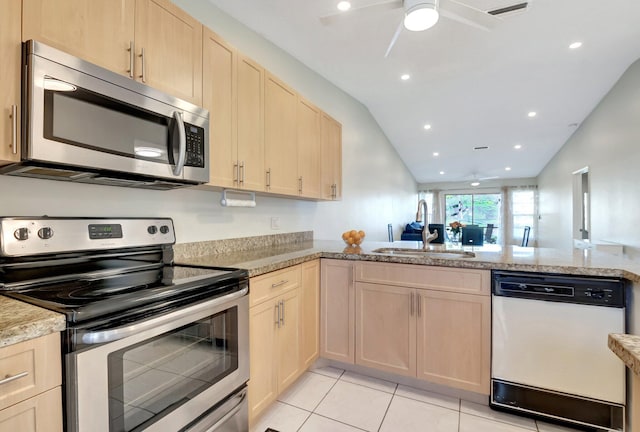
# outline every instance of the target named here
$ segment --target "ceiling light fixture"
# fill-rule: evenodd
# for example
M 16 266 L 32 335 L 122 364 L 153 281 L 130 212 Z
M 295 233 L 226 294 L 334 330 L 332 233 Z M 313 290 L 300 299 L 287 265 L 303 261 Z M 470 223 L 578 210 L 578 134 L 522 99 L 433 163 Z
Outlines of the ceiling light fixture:
M 425 130 L 430 130 L 432 126 L 429 124 L 425 124 L 424 127 Z
M 538 114 L 534 111 L 532 111 L 528 113 L 528 117 L 532 118 L 536 116 Z
M 340 1 L 337 5 L 337 9 L 341 11 L 348 11 L 351 7 L 351 3 L 348 1 Z
M 480 182 L 478 181 L 474 181 L 470 183 L 471 186 L 476 187 L 480 185 Z
M 572 43 L 569 46 L 570 49 L 576 49 L 581 47 L 582 46 L 582 42 L 577 41 Z
M 511 167 L 505 167 L 505 171 L 511 171 Z
M 514 144 L 514 149 L 515 149 L 517 150 L 522 148 L 522 145 L 520 144 L 516 144 L 515 146 Z
M 445 173 L 445 171 L 440 171 L 439 173 L 440 175 L 444 175 Z
M 435 157 L 439 156 L 439 153 L 438 152 L 434 152 L 433 155 Z
M 408 31 L 423 31 L 428 29 L 435 25 L 439 19 L 439 15 L 437 8 L 436 0 L 404 0 L 405 13 L 404 26 Z
M 410 75 L 408 74 L 404 74 L 400 76 L 401 80 L 405 81 L 410 79 Z

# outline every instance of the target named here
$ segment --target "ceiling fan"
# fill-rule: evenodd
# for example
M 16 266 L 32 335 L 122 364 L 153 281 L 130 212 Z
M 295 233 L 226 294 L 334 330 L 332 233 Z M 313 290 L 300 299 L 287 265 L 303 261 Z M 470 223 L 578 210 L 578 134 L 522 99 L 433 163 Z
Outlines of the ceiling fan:
M 351 13 L 356 12 L 360 13 L 365 11 L 370 12 L 384 10 L 403 9 L 404 15 L 395 32 L 385 53 L 384 58 L 388 57 L 400 34 L 404 28 L 410 31 L 422 31 L 432 27 L 438 22 L 440 16 L 450 19 L 484 30 L 489 30 L 495 27 L 500 21 L 492 12 L 486 12 L 464 4 L 456 0 L 387 0 L 374 4 L 350 9 Z M 344 17 L 345 11 L 320 17 L 320 21 L 324 24 L 331 24 L 336 20 Z

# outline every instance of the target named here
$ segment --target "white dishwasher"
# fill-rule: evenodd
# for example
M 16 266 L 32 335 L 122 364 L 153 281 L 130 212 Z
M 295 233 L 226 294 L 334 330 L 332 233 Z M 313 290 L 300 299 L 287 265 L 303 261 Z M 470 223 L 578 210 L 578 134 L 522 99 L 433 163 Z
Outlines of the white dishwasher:
M 625 365 L 607 347 L 608 333 L 625 333 L 625 283 L 622 279 L 501 271 L 492 271 L 492 340 L 491 407 L 611 431 L 623 431 L 625 414 Z

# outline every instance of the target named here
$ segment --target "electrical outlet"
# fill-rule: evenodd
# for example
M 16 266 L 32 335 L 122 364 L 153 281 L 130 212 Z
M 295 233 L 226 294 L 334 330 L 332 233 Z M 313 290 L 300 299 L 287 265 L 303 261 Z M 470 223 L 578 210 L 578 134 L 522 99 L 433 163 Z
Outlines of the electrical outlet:
M 274 230 L 278 230 L 281 228 L 280 225 L 280 218 L 278 217 L 271 217 L 271 229 Z

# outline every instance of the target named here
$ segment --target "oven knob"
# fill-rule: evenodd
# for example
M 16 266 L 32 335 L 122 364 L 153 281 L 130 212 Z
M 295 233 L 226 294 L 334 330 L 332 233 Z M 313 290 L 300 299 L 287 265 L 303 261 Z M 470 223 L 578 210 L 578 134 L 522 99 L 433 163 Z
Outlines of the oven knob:
M 45 239 L 50 239 L 53 235 L 54 233 L 51 227 L 43 227 L 38 230 L 38 236 L 42 239 L 47 240 Z
M 27 240 L 28 238 L 28 228 L 19 228 L 14 231 L 14 236 L 17 240 L 22 241 Z
M 157 227 L 154 225 L 152 225 L 147 228 L 148 233 L 152 235 L 157 233 Z
M 163 234 L 167 234 L 169 231 L 169 227 L 166 225 L 162 225 L 160 228 L 160 232 Z

